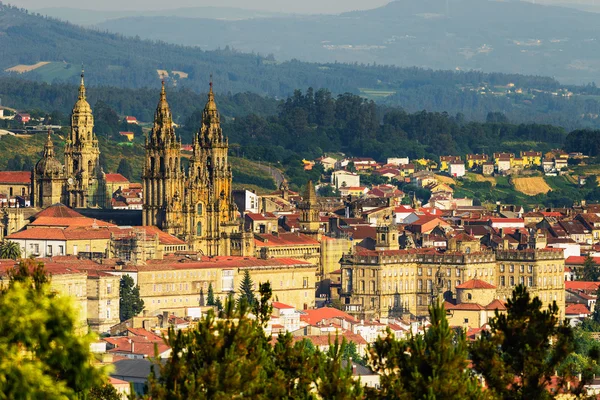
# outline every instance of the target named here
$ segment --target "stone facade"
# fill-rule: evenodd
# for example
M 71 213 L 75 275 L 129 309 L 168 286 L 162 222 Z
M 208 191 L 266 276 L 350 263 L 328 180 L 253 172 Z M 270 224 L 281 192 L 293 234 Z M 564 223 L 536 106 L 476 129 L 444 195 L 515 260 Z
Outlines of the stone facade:
M 152 130 L 146 141 L 146 163 L 142 175 L 144 196 L 143 217 L 143 224 L 155 226 L 186 241 L 192 249 L 209 256 L 238 254 L 250 255 L 246 246 L 252 234 L 243 232 L 237 216 L 238 212 L 232 196 L 232 171 L 228 161 L 228 140 L 223 134 L 220 124 L 220 116 L 215 102 L 211 84 L 208 99 L 202 115 L 201 127 L 193 139 L 192 153 L 187 174 L 181 166 L 181 140 L 175 135 L 170 107 L 167 102 L 164 84 L 161 93 Z
M 57 203 L 63 203 L 73 208 L 80 207 L 105 207 L 107 200 L 105 175 L 99 165 L 99 157 L 100 153 L 97 138 L 94 132 L 94 120 L 92 110 L 86 98 L 86 89 L 82 72 L 78 99 L 72 111 L 71 118 L 71 129 L 65 144 L 64 154 L 65 166 L 61 164 L 55 156 L 53 144 L 49 132 L 43 155 L 32 171 L 32 202 L 34 207 L 45 208 Z
M 477 279 L 496 286 L 494 298 L 505 302 L 512 294 L 513 288 L 520 283 L 526 285 L 533 295 L 541 298 L 545 308 L 555 300 L 559 308 L 561 318 L 564 317 L 565 302 L 564 297 L 564 261 L 561 250 L 545 249 L 516 251 L 480 252 L 454 252 L 438 253 L 430 249 L 419 249 L 415 250 L 361 250 L 342 258 L 342 281 L 341 296 L 347 312 L 361 318 L 376 318 L 409 314 L 420 317 L 427 315 L 427 307 L 434 298 L 442 297 L 447 300 L 455 300 L 457 293 L 456 287 L 471 279 Z M 489 303 L 490 298 L 476 300 L 485 305 Z

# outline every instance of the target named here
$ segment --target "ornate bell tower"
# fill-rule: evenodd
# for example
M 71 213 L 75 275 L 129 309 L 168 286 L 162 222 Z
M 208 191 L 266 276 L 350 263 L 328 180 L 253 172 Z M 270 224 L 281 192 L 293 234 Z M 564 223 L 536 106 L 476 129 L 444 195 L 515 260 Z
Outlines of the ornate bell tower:
M 154 225 L 171 234 L 178 235 L 183 235 L 184 224 L 182 210 L 183 204 L 185 176 L 181 168 L 181 142 L 176 136 L 173 124 L 171 111 L 166 98 L 165 85 L 163 81 L 159 101 L 157 106 L 152 130 L 146 140 L 146 161 L 142 174 L 144 199 L 143 212 L 143 225 Z
M 105 206 L 101 186 L 98 181 L 98 176 L 100 172 L 99 163 L 99 153 L 98 140 L 93 132 L 94 120 L 91 108 L 86 98 L 86 90 L 84 82 L 84 74 L 82 70 L 78 99 L 72 111 L 71 120 L 71 130 L 67 139 L 64 152 L 65 158 L 66 192 L 66 203 L 71 207 Z
M 302 202 L 299 203 L 298 208 L 300 211 L 299 226 L 302 233 L 312 236 L 316 239 L 320 239 L 320 218 L 318 202 L 314 186 L 311 179 L 307 183 Z
M 32 202 L 34 207 L 46 208 L 52 205 L 63 201 L 64 190 L 64 186 L 66 182 L 64 175 L 64 169 L 62 165 L 55 156 L 53 143 L 51 137 L 51 131 L 49 131 L 42 158 L 36 164 L 32 172 Z

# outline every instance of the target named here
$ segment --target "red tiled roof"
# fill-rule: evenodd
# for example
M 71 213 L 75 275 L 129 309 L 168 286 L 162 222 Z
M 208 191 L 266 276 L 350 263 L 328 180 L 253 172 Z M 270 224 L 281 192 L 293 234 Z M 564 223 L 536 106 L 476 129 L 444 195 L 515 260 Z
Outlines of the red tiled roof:
M 283 303 L 273 301 L 272 304 L 273 308 L 280 309 L 295 309 L 295 307 L 287 305 Z
M 257 234 L 256 236 L 255 243 L 257 247 L 286 246 L 301 245 L 319 245 L 319 242 L 309 236 L 299 233 L 280 233 L 275 235 L 271 234 Z
M 592 291 L 596 291 L 600 285 L 600 282 L 580 281 L 565 281 L 565 289 L 568 290 L 579 290 Z
M 445 303 L 444 301 L 444 308 L 447 310 L 464 310 L 468 311 L 475 310 L 475 311 L 480 310 L 484 310 L 485 308 L 479 304 L 473 303 L 463 303 L 455 305 L 446 301 Z
M 585 256 L 568 256 L 570 257 L 566 258 L 565 263 L 567 265 L 583 265 L 587 257 Z M 600 265 L 600 257 L 592 257 L 593 260 L 595 264 Z
M 357 322 L 354 318 L 348 314 L 340 310 L 334 308 L 328 307 L 321 308 L 310 310 L 304 310 L 301 316 L 301 320 L 306 322 L 311 325 L 315 325 L 319 322 L 323 320 L 338 318 L 348 321 L 353 322 Z
M 487 311 L 488 310 L 498 310 L 502 311 L 507 310 L 505 303 L 497 299 L 495 299 L 489 304 L 485 307 Z
M 275 215 L 271 213 L 263 213 L 265 214 L 257 213 L 246 213 L 245 216 L 254 221 L 261 221 L 269 219 L 276 219 L 279 218 Z
M 41 217 L 64 218 L 83 218 L 84 216 L 70 208 L 61 203 L 57 203 L 36 214 L 33 219 L 36 219 Z
M 569 304 L 565 309 L 565 315 L 578 315 L 582 314 L 587 315 L 592 314 L 584 304 Z
M 31 224 L 27 225 L 33 227 L 39 226 L 56 227 L 74 227 L 78 226 L 83 227 L 87 226 L 88 227 L 94 226 L 103 227 L 115 227 L 116 225 L 100 220 L 84 217 L 77 218 L 69 217 L 40 217 L 36 218 Z
M 31 172 L 25 171 L 0 171 L 0 183 L 21 184 L 27 185 L 31 184 Z
M 458 289 L 494 289 L 497 287 L 495 286 L 482 280 L 476 279 L 472 279 L 467 281 L 460 285 L 455 286 Z
M 121 182 L 122 183 L 129 182 L 128 179 L 121 174 L 117 173 L 107 173 L 105 174 L 106 178 L 106 182 L 109 183 L 117 183 Z
M 306 339 L 312 342 L 316 346 L 326 346 L 334 344 L 337 336 L 340 343 L 344 337 L 347 342 L 352 342 L 359 345 L 366 345 L 367 343 L 365 339 L 361 336 L 347 331 L 337 334 L 333 333 L 329 335 L 319 335 L 297 336 L 293 337 L 293 341 L 296 342 Z

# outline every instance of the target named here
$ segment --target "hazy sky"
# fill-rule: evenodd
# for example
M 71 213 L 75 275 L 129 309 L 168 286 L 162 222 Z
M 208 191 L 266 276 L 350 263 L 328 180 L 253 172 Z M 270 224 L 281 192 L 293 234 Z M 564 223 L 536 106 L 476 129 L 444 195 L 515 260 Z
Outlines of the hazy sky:
M 252 1 L 242 0 L 171 0 L 167 2 L 163 0 L 8 0 L 7 3 L 30 9 L 35 9 L 53 7 L 67 7 L 103 10 L 133 10 L 137 9 L 156 10 L 171 8 L 201 6 L 219 6 L 266 10 L 280 12 L 313 13 L 333 13 L 361 9 L 371 9 L 388 3 L 391 0 L 256 0 Z

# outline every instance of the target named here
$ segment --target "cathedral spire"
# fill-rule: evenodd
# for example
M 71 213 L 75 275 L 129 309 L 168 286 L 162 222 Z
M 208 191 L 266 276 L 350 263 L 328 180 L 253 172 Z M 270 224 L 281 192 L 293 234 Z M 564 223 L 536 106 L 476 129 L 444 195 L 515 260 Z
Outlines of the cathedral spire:
M 81 79 L 79 90 L 79 97 L 77 98 L 85 100 L 86 98 L 86 91 L 84 79 L 84 69 L 82 64 Z
M 46 143 L 44 147 L 43 157 L 46 158 L 54 157 L 54 150 L 53 143 L 51 138 L 52 130 L 49 129 L 47 135 L 47 139 Z
M 216 113 L 217 111 L 217 107 L 214 98 L 213 85 L 212 74 L 211 74 L 209 86 L 208 100 L 205 107 L 205 112 L 212 112 Z
M 317 198 L 314 185 L 313 184 L 312 180 L 309 180 L 306 187 L 305 191 L 303 195 L 303 202 L 307 203 L 308 205 L 315 206 L 317 205 Z

